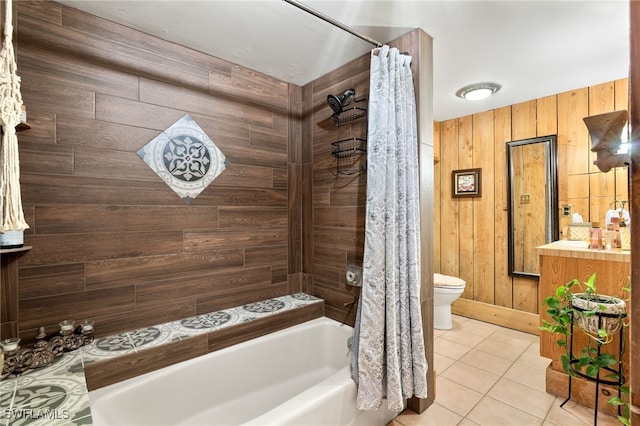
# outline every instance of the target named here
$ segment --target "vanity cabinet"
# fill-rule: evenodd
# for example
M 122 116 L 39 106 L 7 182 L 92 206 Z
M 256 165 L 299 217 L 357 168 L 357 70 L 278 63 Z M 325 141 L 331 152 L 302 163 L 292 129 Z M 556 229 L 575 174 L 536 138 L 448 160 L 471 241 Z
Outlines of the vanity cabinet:
M 539 295 L 540 323 L 549 317 L 546 313 L 547 308 L 543 303 L 546 297 L 555 294 L 556 287 L 567 283 L 575 278 L 584 283 L 595 272 L 597 293 L 616 296 L 628 301 L 630 295 L 623 289 L 629 285 L 630 269 L 630 253 L 618 251 L 599 251 L 566 246 L 561 242 L 555 242 L 537 248 L 540 267 Z M 565 350 L 556 343 L 560 336 L 544 331 L 540 331 L 540 355 L 552 360 L 546 371 L 546 392 L 566 398 L 568 394 L 568 375 L 563 371 L 560 359 Z M 573 377 L 572 400 L 582 405 L 593 407 L 595 398 L 595 383 L 579 377 Z M 616 408 L 607 403 L 610 396 L 617 395 L 617 388 L 600 384 L 598 410 L 613 415 L 617 415 Z M 629 330 L 624 330 L 628 340 L 623 353 L 623 369 L 625 378 L 629 378 L 629 346 L 628 342 Z M 612 343 L 602 346 L 602 351 L 618 356 L 620 333 L 618 333 Z M 576 324 L 574 335 L 574 348 L 581 348 L 586 344 L 588 337 L 580 332 Z

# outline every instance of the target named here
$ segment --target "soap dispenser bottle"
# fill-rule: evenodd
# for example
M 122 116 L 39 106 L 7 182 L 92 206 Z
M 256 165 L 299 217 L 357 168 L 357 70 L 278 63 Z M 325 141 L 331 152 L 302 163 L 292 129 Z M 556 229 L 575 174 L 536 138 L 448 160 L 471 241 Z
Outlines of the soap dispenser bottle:
M 619 225 L 620 227 L 619 231 L 620 233 L 620 241 L 621 249 L 624 251 L 630 251 L 631 247 L 630 246 L 631 239 L 629 229 L 626 225 L 625 221 L 623 217 L 622 218 L 621 216 Z

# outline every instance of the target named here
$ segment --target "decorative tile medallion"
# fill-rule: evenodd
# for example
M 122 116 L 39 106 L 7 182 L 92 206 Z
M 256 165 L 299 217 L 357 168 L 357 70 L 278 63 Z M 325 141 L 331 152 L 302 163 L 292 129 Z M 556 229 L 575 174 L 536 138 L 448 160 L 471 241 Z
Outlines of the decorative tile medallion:
M 130 350 L 134 348 L 134 346 L 130 339 L 128 333 L 124 333 L 120 334 L 101 338 L 95 341 L 95 347 L 104 351 L 115 352 Z
M 159 328 L 155 327 L 148 327 L 142 329 L 131 331 L 129 335 L 133 343 L 136 348 L 153 342 L 157 340 L 161 336 L 161 332 Z
M 227 165 L 227 158 L 223 154 L 188 113 L 164 131 L 137 152 L 138 156 L 174 191 L 188 204 L 194 199 L 218 176 L 224 171 Z
M 191 329 L 205 329 L 217 327 L 230 321 L 231 315 L 223 311 L 220 311 L 209 314 L 202 315 L 186 319 L 181 321 L 181 326 Z
M 314 296 L 303 293 L 297 293 L 291 295 L 291 298 L 302 301 L 319 301 L 320 299 Z
M 246 311 L 256 313 L 265 313 L 274 312 L 282 309 L 285 307 L 285 303 L 279 300 L 275 299 L 271 299 L 244 305 L 243 307 Z

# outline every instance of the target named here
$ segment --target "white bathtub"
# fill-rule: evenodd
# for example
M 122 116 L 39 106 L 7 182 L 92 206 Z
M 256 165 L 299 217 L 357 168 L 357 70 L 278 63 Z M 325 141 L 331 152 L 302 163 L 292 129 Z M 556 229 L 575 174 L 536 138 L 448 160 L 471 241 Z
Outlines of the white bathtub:
M 304 425 L 331 426 L 349 425 L 368 426 L 385 425 L 399 413 L 387 410 L 369 411 L 357 410 L 355 405 L 356 387 L 350 377 L 350 354 L 347 347 L 347 338 L 353 334 L 353 328 L 327 318 L 320 318 L 112 385 L 89 392 L 94 426 L 109 425 L 205 425 L 210 426 L 251 425 L 270 426 L 283 425 L 300 426 Z

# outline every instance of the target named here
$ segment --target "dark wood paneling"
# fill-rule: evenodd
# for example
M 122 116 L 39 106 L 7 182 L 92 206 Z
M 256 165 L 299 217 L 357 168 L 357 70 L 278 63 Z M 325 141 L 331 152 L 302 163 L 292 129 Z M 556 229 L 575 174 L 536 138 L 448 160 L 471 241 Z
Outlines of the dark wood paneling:
M 4 339 L 17 336 L 15 328 L 18 318 L 18 306 L 17 302 L 18 298 L 18 257 L 21 253 L 9 253 L 0 255 L 0 262 L 2 262 L 2 268 L 0 274 L 0 322 L 3 326 L 0 336 Z
M 165 231 L 161 233 L 155 232 L 128 232 L 125 239 L 120 233 L 94 233 L 55 235 L 36 235 L 25 238 L 25 243 L 33 246 L 33 249 L 23 256 L 20 264 L 27 265 L 38 265 L 69 262 L 78 262 L 95 260 L 145 256 L 174 253 L 182 251 L 183 243 L 183 231 Z
M 62 21 L 65 27 L 76 30 L 82 33 L 87 33 L 117 43 L 129 45 L 141 50 L 152 52 L 163 57 L 186 64 L 220 74 L 230 76 L 233 64 L 191 49 L 186 49 L 181 46 L 115 23 L 105 19 L 101 19 L 78 10 L 67 7 L 62 7 Z
M 156 130 L 158 134 L 184 116 L 185 112 L 179 109 L 143 103 L 138 101 L 120 98 L 100 93 L 96 93 L 95 98 L 95 116 L 96 120 L 120 124 L 135 127 L 139 127 Z M 149 140 L 135 141 L 141 148 L 149 142 Z
M 204 275 L 222 271 L 231 268 L 238 268 L 244 265 L 243 249 L 222 249 L 213 251 L 157 256 L 138 257 L 110 260 L 91 261 L 86 263 L 86 284 L 88 289 L 93 289 L 130 284 L 139 284 L 171 279 L 176 279 L 186 276 Z
M 142 76 L 198 88 L 206 91 L 208 84 L 208 71 L 199 67 L 167 58 L 162 55 L 140 49 L 128 43 L 119 43 L 115 49 L 113 41 L 98 37 L 91 32 L 80 32 L 64 26 L 58 26 L 43 22 L 26 15 L 29 11 L 29 4 L 25 4 L 18 9 L 19 13 L 18 25 L 20 45 L 23 49 L 32 45 L 37 47 L 46 45 L 50 51 L 62 56 L 73 56 L 79 60 L 99 65 L 105 68 L 116 70 L 130 74 Z M 97 19 L 87 15 L 88 23 Z
M 19 300 L 19 320 L 21 329 L 27 329 L 58 322 L 67 319 L 77 320 L 121 312 L 133 311 L 135 304 L 135 297 L 134 286 L 121 287 L 74 293 L 29 299 Z
M 335 207 L 358 206 L 364 207 L 366 204 L 366 176 L 361 175 L 347 186 L 339 188 L 332 188 L 330 191 L 330 205 Z
M 234 163 L 228 167 L 218 176 L 213 184 L 215 186 L 234 186 L 239 187 L 268 188 L 275 187 L 274 182 L 274 169 Z M 286 182 L 284 186 L 286 189 Z
M 85 364 L 84 373 L 88 390 L 91 391 L 115 383 L 199 356 L 205 355 L 207 351 L 207 335 L 200 335 L 162 345 L 106 360 Z
M 210 96 L 206 90 L 202 91 L 199 87 L 179 86 L 142 78 L 140 82 L 140 92 L 139 99 L 143 102 L 187 111 L 191 111 L 217 118 L 242 121 L 252 124 L 269 128 L 273 127 L 273 112 L 259 107 L 243 98 L 223 98 L 215 96 Z
M 245 249 L 245 266 L 248 267 L 260 266 L 268 264 L 275 264 L 287 258 L 287 245 L 281 245 L 279 246 L 270 246 L 249 248 Z
M 21 91 L 23 101 L 28 108 L 40 112 L 52 113 L 90 119 L 94 118 L 95 103 L 93 93 L 88 91 L 77 89 L 71 86 L 59 86 L 51 85 L 37 79 L 30 79 L 28 75 L 24 75 L 22 80 Z
M 64 145 L 85 146 L 107 150 L 111 150 L 135 152 L 158 135 L 160 133 L 156 130 L 141 128 L 103 121 L 83 119 L 72 117 L 64 116 L 58 118 L 56 125 L 57 133 L 56 138 L 57 144 Z M 28 132 L 24 132 L 24 135 L 30 137 L 32 132 L 40 125 L 34 123 L 32 129 Z
M 288 84 L 258 72 L 234 65 L 231 70 L 231 75 L 229 76 L 219 73 L 210 73 L 210 77 L 209 94 L 215 97 L 223 97 L 229 99 L 239 98 L 244 101 L 248 101 L 253 104 L 260 104 L 268 106 L 285 114 L 288 107 Z
M 354 250 L 363 247 L 364 241 L 364 229 L 354 229 L 347 233 L 343 228 L 320 227 L 315 226 L 314 229 L 314 240 L 315 244 L 338 246 Z
M 31 127 L 31 129 L 27 132 L 20 132 L 19 139 L 20 144 L 27 142 L 30 143 L 41 143 L 54 144 L 56 135 L 56 115 L 53 113 L 39 112 L 31 110 L 27 104 L 24 104 L 27 109 L 27 120 Z
M 152 181 L 157 180 L 157 174 L 148 167 L 143 167 L 143 160 L 134 153 L 120 151 L 96 149 L 78 146 L 74 150 L 74 174 L 78 176 L 105 177 L 119 177 L 127 179 L 149 180 Z
M 335 247 L 327 246 L 315 245 L 313 249 L 313 258 L 316 264 L 329 266 L 334 265 L 347 265 L 347 250 L 343 249 L 336 249 Z
M 48 204 L 36 206 L 37 226 L 38 235 L 102 232 L 110 232 L 114 233 L 144 231 L 164 231 L 181 230 L 188 227 L 209 228 L 216 228 L 218 224 L 218 208 L 213 206 L 117 206 L 94 204 L 87 204 L 75 206 L 71 212 L 66 205 L 57 205 Z
M 133 205 L 163 205 L 172 204 L 185 205 L 178 196 L 163 181 L 141 181 L 112 178 L 98 178 L 43 174 L 32 174 L 22 173 L 21 178 L 21 186 L 23 203 L 57 204 L 73 205 L 84 204 Z
M 79 292 L 85 290 L 85 270 L 84 263 L 67 263 L 69 264 L 50 265 L 21 268 L 18 284 L 20 299 L 24 299 L 61 294 Z
M 289 232 L 288 243 L 289 274 L 293 274 L 302 272 L 302 257 L 303 253 L 302 216 L 303 212 L 301 188 L 301 164 L 290 163 L 288 168 L 289 184 L 288 219 Z
M 71 147 L 60 146 L 51 144 L 45 144 L 31 143 L 20 140 L 20 167 L 21 173 L 39 173 L 62 174 L 68 175 L 73 173 L 74 166 L 73 162 L 74 160 L 73 151 Z
M 29 3 L 29 16 L 43 20 L 56 25 L 60 25 L 62 20 L 62 6 L 57 3 L 51 4 L 53 5 L 45 4 L 48 2 L 38 1 L 21 1 L 21 3 Z M 19 10 L 23 10 L 20 7 Z
M 64 61 L 60 61 L 60 57 L 46 45 L 34 46 L 29 45 L 28 54 L 24 56 L 17 56 L 20 63 L 20 74 L 25 82 L 39 81 L 43 84 L 62 86 L 72 85 L 77 88 L 90 92 L 98 91 L 120 97 L 132 99 L 137 99 L 138 93 L 138 80 L 136 76 L 117 71 L 111 70 L 75 57 L 74 55 L 63 55 Z M 27 38 L 27 42 L 32 40 Z
M 238 163 L 264 167 L 271 167 L 286 168 L 287 164 L 287 153 L 282 151 L 255 146 L 245 145 L 237 145 L 231 146 L 224 141 L 220 141 L 218 146 L 228 159 L 230 160 L 231 164 Z
M 311 207 L 304 218 L 305 240 L 310 243 L 304 271 L 313 273 L 313 294 L 325 299 L 326 315 L 336 320 L 353 324 L 356 307 L 344 305 L 354 301 L 353 289 L 347 289 L 344 277 L 348 260 L 348 253 L 362 253 L 364 243 L 366 174 L 351 176 L 337 175 L 337 161 L 331 154 L 333 141 L 350 137 L 367 138 L 367 120 L 360 120 L 337 127 L 331 117 L 332 112 L 326 102 L 327 95 L 343 93 L 347 89 L 353 87 L 359 97 L 368 97 L 369 54 L 363 56 L 316 80 L 304 88 L 309 97 L 307 101 L 308 126 L 304 133 L 311 139 L 308 145 L 313 149 L 305 170 L 305 207 Z M 367 108 L 367 104 L 362 102 L 361 107 Z M 361 265 L 361 260 L 355 264 Z
M 289 294 L 288 289 L 285 283 L 280 282 L 272 284 L 265 284 L 261 283 L 253 288 L 251 292 L 247 292 L 243 289 L 240 291 L 230 291 L 220 295 L 198 297 L 196 301 L 196 314 L 200 314 L 218 311 L 244 305 L 259 300 L 264 300 Z
M 305 163 L 302 167 L 302 181 L 301 185 L 302 195 L 301 202 L 302 200 L 302 245 L 303 249 L 302 258 L 302 271 L 306 274 L 313 274 L 313 248 L 315 243 L 314 239 L 313 216 L 313 209 L 311 207 L 314 200 L 313 173 L 310 163 Z
M 222 295 L 230 291 L 237 292 L 240 288 L 248 292 L 255 287 L 271 284 L 271 272 L 269 266 L 253 268 L 230 270 L 223 272 L 199 276 L 165 280 L 157 283 L 142 284 L 136 285 L 136 306 L 146 306 L 166 303 L 175 300 L 217 295 Z
M 217 186 L 215 182 L 212 185 L 200 194 L 193 204 L 201 202 L 204 204 L 211 204 L 221 206 L 287 206 L 287 193 L 286 188 L 272 189 L 267 188 L 227 187 Z
M 102 178 L 30 174 L 21 175 L 21 185 L 23 202 L 30 203 L 37 201 L 41 203 L 64 204 L 152 205 L 185 205 L 175 192 L 159 179 L 146 181 L 110 178 Z M 227 206 L 287 206 L 287 188 L 278 189 L 217 186 L 215 182 L 201 193 L 190 205 L 202 205 Z
M 115 334 L 130 331 L 139 328 L 156 325 L 191 317 L 196 315 L 196 304 L 194 300 L 187 299 L 174 301 L 165 304 L 148 307 L 136 307 L 136 309 L 131 311 L 109 315 L 101 315 L 93 316 L 90 318 L 95 320 L 94 329 L 94 333 L 96 337 L 110 336 Z
M 219 209 L 219 219 L 218 228 L 235 228 L 240 227 L 244 228 L 264 226 L 278 226 L 276 227 L 286 226 L 288 222 L 287 208 L 283 207 L 223 207 Z
M 350 207 L 346 207 L 314 208 L 314 225 L 321 226 L 339 227 L 346 228 L 364 228 L 365 222 L 365 205 Z
M 271 265 L 271 282 L 275 284 L 276 283 L 282 283 L 286 284 L 288 277 L 288 271 L 286 262 L 282 262 L 279 264 L 275 263 Z
M 342 82 L 333 82 L 314 97 L 311 87 L 301 88 L 53 2 L 17 2 L 18 68 L 23 70 L 22 90 L 32 130 L 21 135 L 21 180 L 24 210 L 32 228 L 24 233 L 33 250 L 21 256 L 14 305 L 16 321 L 3 321 L 0 327 L 20 335 L 30 344 L 39 325 L 54 333 L 61 319 L 95 319 L 97 337 L 244 304 L 301 290 L 313 291 L 313 209 L 300 210 L 302 203 L 310 203 L 315 191 L 328 201 L 334 161 L 330 154 L 330 136 L 319 138 L 326 168 L 325 187 L 313 189 L 312 141 L 313 125 L 308 119 L 315 109 L 327 115 L 326 93 L 343 88 Z M 230 161 L 227 170 L 187 206 L 135 153 L 185 114 L 190 114 Z M 204 341 L 188 340 L 177 346 L 170 346 L 88 372 L 89 387 L 127 378 L 126 371 L 139 373 L 203 353 Z M 209 349 L 227 345 L 322 315 L 322 303 L 210 337 Z M 359 239 L 323 237 L 319 240 L 343 253 L 358 250 Z M 290 202 L 300 207 L 296 212 L 297 251 L 290 252 Z M 297 256 L 295 280 L 289 274 L 289 256 Z M 300 170 L 291 175 L 289 156 L 294 153 Z M 363 94 L 359 76 L 343 84 L 356 84 Z M 334 268 L 335 286 L 344 269 Z M 348 75 L 348 69 L 333 75 Z
M 287 229 L 284 227 L 272 227 L 262 228 L 255 227 L 251 228 L 235 228 L 211 230 L 188 230 L 184 232 L 185 251 L 198 251 L 216 249 L 232 246 L 245 248 L 262 246 L 281 245 L 287 245 Z
M 273 174 L 273 182 L 272 186 L 275 188 L 287 188 L 288 182 L 288 170 L 286 169 L 272 168 Z

